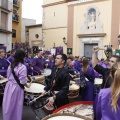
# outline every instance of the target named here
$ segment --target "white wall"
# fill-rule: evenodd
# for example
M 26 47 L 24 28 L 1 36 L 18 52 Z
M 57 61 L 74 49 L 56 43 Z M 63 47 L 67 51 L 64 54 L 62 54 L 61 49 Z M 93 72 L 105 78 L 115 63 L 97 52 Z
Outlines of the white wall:
M 21 42 L 24 42 L 22 43 L 26 42 L 26 37 L 25 30 L 25 26 L 34 25 L 36 24 L 36 20 L 24 18 L 22 18 L 22 29 L 21 33 L 22 31 L 21 36 Z
M 4 44 L 7 48 L 7 51 L 11 50 L 12 44 L 12 34 L 2 33 L 0 33 L 0 44 Z M 7 26 L 7 31 L 11 31 L 12 33 L 12 11 L 8 13 L 8 18 L 6 22 Z M 12 10 L 13 6 L 13 0 L 8 0 L 8 9 L 11 10 Z M 0 26 L 1 24 L 1 9 L 0 11 Z M 0 7 L 1 5 L 1 0 L 0 2 Z

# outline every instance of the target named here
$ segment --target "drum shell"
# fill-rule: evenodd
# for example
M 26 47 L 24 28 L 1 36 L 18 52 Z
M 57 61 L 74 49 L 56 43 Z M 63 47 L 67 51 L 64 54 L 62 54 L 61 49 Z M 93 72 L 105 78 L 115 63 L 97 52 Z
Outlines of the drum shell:
M 44 84 L 45 80 L 45 77 L 43 75 L 39 75 L 37 76 L 32 76 L 36 79 L 35 80 L 34 82 Z
M 54 114 L 49 115 L 42 119 L 42 120 L 49 120 L 49 119 L 52 120 L 53 119 L 53 120 L 57 120 L 58 119 L 58 117 L 62 117 L 61 119 L 63 119 L 64 117 L 69 117 L 69 119 L 72 119 L 73 118 L 75 119 L 76 118 L 78 120 L 79 119 L 79 120 L 92 120 L 92 119 L 80 115 L 77 115 L 77 114 L 71 114 L 71 113 L 62 113 L 62 114 L 59 114 L 59 113 L 54 113 Z M 59 119 L 60 120 L 60 118 Z M 63 117 L 62 116 L 63 116 Z M 66 119 L 67 119 L 67 118 Z M 81 118 L 81 119 L 80 119 Z
M 69 91 L 68 98 L 77 98 L 79 96 L 79 92 L 80 86 L 76 84 L 71 84 L 75 86 L 75 87 L 71 89 L 69 85 Z

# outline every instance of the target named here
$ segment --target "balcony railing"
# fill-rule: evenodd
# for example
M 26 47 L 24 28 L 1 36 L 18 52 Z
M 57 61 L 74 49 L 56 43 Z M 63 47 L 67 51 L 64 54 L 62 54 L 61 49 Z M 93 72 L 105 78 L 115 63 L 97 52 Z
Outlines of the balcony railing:
M 93 0 L 77 0 L 79 1 L 68 2 L 68 6 L 69 5 L 80 3 L 92 1 L 95 1 Z
M 12 11 L 13 7 L 12 2 L 8 1 L 6 1 L 2 0 L 1 2 L 1 6 L 0 7 L 1 7 L 7 10 Z
M 19 15 L 18 14 L 14 14 L 13 12 L 12 19 L 13 21 L 18 22 L 19 22 Z
M 17 0 L 13 0 L 13 5 L 16 7 L 20 7 L 20 2 Z

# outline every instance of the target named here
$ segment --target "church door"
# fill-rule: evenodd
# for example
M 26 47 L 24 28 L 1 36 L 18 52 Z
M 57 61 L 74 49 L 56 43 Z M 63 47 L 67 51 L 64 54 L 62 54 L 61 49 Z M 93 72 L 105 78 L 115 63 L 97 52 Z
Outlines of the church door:
M 92 54 L 93 50 L 92 52 L 93 46 L 98 46 L 98 44 L 96 43 L 93 44 L 84 44 L 84 56 L 91 58 L 92 56 Z

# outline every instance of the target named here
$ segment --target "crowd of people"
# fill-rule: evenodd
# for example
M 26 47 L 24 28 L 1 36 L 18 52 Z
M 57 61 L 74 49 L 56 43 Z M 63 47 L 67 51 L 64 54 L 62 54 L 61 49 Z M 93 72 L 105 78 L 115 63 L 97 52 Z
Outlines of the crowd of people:
M 84 89 L 80 89 L 79 94 L 80 92 L 80 101 L 93 101 L 94 111 L 94 119 L 99 120 L 119 120 L 118 116 L 120 112 L 119 105 L 120 107 L 120 102 L 119 98 L 120 94 L 120 81 L 119 83 L 120 75 L 120 56 L 114 55 L 108 60 L 108 59 L 101 58 L 101 60 L 99 60 L 97 54 L 99 50 L 100 50 L 98 46 L 97 46 L 93 48 L 93 54 L 91 59 L 85 56 L 79 57 L 81 56 L 68 56 L 62 53 L 63 54 L 58 54 L 54 56 L 50 54 L 46 54 L 41 51 L 37 51 L 35 55 L 30 54 L 26 55 L 25 51 L 20 49 L 15 51 L 16 50 L 12 50 L 10 55 L 6 57 L 4 56 L 6 56 L 3 49 L 0 50 L 0 79 L 5 79 L 2 77 L 6 77 L 9 78 L 4 91 L 3 104 L 3 120 L 21 120 L 22 118 L 22 113 L 24 97 L 24 86 L 28 87 L 32 84 L 27 82 L 28 79 L 27 76 L 30 75 L 30 76 L 41 75 L 44 69 L 46 68 L 51 69 L 52 72 L 50 76 L 49 75 L 45 81 L 45 85 L 44 92 L 42 92 L 41 96 L 44 96 L 49 90 L 51 93 L 51 95 L 48 100 L 48 106 L 56 106 L 57 108 L 69 103 L 69 101 L 68 97 L 70 81 L 75 79 L 73 78 L 85 78 L 86 86 L 88 86 Z M 95 95 L 95 88 L 96 90 L 94 83 L 95 78 L 102 78 L 103 80 L 100 90 L 97 95 L 96 93 Z M 80 79 L 78 83 L 79 86 L 81 83 Z

